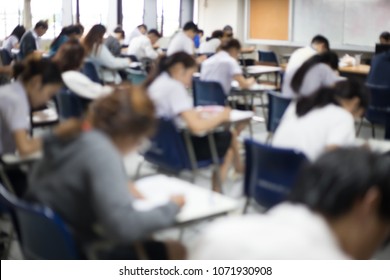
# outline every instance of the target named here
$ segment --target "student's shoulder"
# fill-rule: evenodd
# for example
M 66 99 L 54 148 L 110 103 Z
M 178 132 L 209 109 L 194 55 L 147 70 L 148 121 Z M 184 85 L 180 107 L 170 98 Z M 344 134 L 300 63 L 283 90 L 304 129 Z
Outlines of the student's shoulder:
M 324 112 L 326 112 L 327 116 L 335 122 L 345 121 L 354 122 L 354 119 L 351 113 L 346 110 L 340 106 L 334 104 L 330 104 L 324 107 Z

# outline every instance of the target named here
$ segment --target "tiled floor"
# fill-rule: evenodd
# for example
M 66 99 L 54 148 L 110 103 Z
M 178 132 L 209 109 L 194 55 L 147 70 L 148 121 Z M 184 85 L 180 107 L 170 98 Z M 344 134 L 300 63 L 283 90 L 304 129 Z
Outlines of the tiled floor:
M 180 229 L 170 229 L 162 231 L 155 235 L 155 239 L 179 239 L 181 236 L 181 240 L 187 247 L 190 251 L 198 235 L 211 221 L 205 221 L 186 227 L 181 235 L 181 234 Z M 232 213 L 231 215 L 236 215 L 241 214 L 245 201 L 243 195 L 243 178 L 234 178 L 231 176 L 224 185 L 224 193 L 230 197 L 237 199 L 242 206 L 236 213 Z M 132 155 L 134 156 L 128 156 L 125 160 L 125 164 L 130 176 L 134 176 L 139 162 L 141 161 L 141 157 Z M 254 139 L 261 142 L 264 142 L 267 136 L 264 123 L 253 123 Z M 201 187 L 209 189 L 211 188 L 209 171 L 204 171 L 196 179 L 195 184 Z M 17 242 L 13 241 L 10 252 L 9 259 L 22 259 L 22 255 Z M 390 245 L 386 249 L 378 253 L 374 258 L 383 259 L 390 259 Z M 150 165 L 144 164 L 141 170 L 141 176 L 145 176 L 156 172 Z M 361 133 L 361 137 L 366 139 L 371 136 L 371 131 L 369 127 L 363 127 Z M 260 207 L 251 206 L 248 212 L 260 212 L 262 211 Z M 9 228 L 9 222 L 0 221 L 1 228 Z M 383 130 L 377 128 L 377 138 L 383 138 Z M 244 131 L 241 137 L 241 139 L 249 136 L 248 131 Z M 188 174 L 182 174 L 181 178 L 185 180 L 189 178 Z

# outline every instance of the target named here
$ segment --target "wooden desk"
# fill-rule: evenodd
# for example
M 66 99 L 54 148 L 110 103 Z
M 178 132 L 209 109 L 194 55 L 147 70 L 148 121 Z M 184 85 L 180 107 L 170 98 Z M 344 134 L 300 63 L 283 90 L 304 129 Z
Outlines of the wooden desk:
M 362 75 L 367 76 L 370 70 L 370 67 L 371 66 L 362 64 L 358 66 L 350 66 L 340 67 L 339 69 L 340 73 L 353 74 Z

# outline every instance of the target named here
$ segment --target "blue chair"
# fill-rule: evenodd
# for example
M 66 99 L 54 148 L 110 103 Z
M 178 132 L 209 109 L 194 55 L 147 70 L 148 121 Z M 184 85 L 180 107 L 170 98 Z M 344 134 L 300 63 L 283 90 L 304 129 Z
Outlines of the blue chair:
M 371 92 L 371 98 L 370 103 L 366 112 L 365 117 L 371 124 L 372 128 L 372 137 L 376 138 L 375 137 L 375 125 L 380 125 L 385 126 L 385 139 L 390 139 L 390 88 L 383 87 L 379 87 L 374 85 L 367 84 L 367 86 Z
M 258 56 L 259 62 L 268 64 L 278 66 L 279 64 L 277 57 L 275 53 L 276 52 L 270 51 L 265 51 L 259 50 L 258 52 Z
M 43 259 L 47 260 L 70 259 L 80 259 L 81 257 L 74 240 L 69 230 L 61 218 L 48 207 L 28 203 L 17 198 L 10 193 L 0 183 L 0 204 L 6 207 L 11 215 L 15 229 L 16 229 L 25 259 Z
M 142 70 L 128 69 L 126 71 L 127 76 L 127 80 L 131 82 L 131 83 L 135 85 L 139 85 L 143 83 L 147 78 L 147 74 Z
M 192 171 L 192 179 L 194 179 L 196 174 L 197 169 L 207 167 L 214 164 L 213 159 L 198 161 L 196 158 L 190 135 L 189 133 L 178 130 L 173 120 L 167 119 L 159 119 L 158 127 L 154 136 L 151 140 L 151 147 L 144 154 L 144 159 L 149 162 L 156 165 L 161 169 L 170 173 L 177 174 L 185 170 Z M 219 159 L 219 164 L 223 160 Z M 140 165 L 137 170 L 140 171 Z
M 5 66 L 10 65 L 13 59 L 12 54 L 6 49 L 0 49 L 0 58 L 3 66 Z
M 292 99 L 282 96 L 280 92 L 269 91 L 268 93 L 267 91 L 268 101 L 268 114 L 266 126 L 267 126 L 267 130 L 269 133 L 269 138 L 275 132 L 282 118 L 285 111 L 289 105 Z
M 299 171 L 302 165 L 308 161 L 306 157 L 303 153 L 294 150 L 277 148 L 261 144 L 251 140 L 245 140 L 246 162 L 246 168 L 244 182 L 244 192 L 247 199 L 244 211 L 245 213 L 252 197 L 258 203 L 267 209 L 283 201 L 289 193 L 294 184 Z
M 199 106 L 216 105 L 225 106 L 227 103 L 227 98 L 221 85 L 219 82 L 211 81 L 204 81 L 197 79 L 193 79 L 193 88 L 194 106 Z
M 90 100 L 85 99 L 78 96 L 68 89 L 63 87 L 56 96 L 57 105 L 58 110 L 61 120 L 65 120 L 69 118 L 79 118 L 83 116 L 87 109 Z
M 96 67 L 94 63 L 89 61 L 85 61 L 81 71 L 91 80 L 94 82 L 98 83 L 103 84 L 103 83 L 99 77 L 97 68 Z

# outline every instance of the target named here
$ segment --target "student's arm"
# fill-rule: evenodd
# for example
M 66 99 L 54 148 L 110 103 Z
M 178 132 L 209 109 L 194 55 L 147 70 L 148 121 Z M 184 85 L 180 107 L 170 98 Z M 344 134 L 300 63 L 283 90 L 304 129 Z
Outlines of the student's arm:
M 200 112 L 195 109 L 192 109 L 181 113 L 180 115 L 187 125 L 191 132 L 196 134 L 211 130 L 215 128 L 224 122 L 229 122 L 231 109 L 226 107 L 223 111 L 209 118 L 203 118 Z
M 240 87 L 244 89 L 248 89 L 249 88 L 254 84 L 255 84 L 255 79 L 252 77 L 247 79 L 241 74 L 237 75 L 234 75 L 233 79 L 237 81 L 238 82 Z
M 40 150 L 41 150 L 42 146 L 42 140 L 38 138 L 30 138 L 26 130 L 16 130 L 18 131 L 14 131 L 13 135 L 14 137 L 17 150 L 21 156 L 27 156 L 31 154 Z
M 100 64 L 110 69 L 123 69 L 130 66 L 131 60 L 128 58 L 124 58 L 114 57 L 107 47 L 106 45 L 102 44 L 103 45 L 99 46 L 100 49 L 96 57 Z
M 149 58 L 153 60 L 157 59 L 159 55 L 158 54 L 158 53 L 153 47 L 149 39 L 146 40 L 144 44 L 144 50 L 147 58 Z

